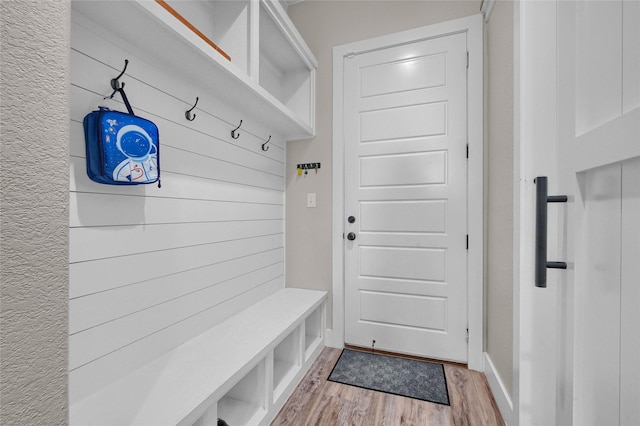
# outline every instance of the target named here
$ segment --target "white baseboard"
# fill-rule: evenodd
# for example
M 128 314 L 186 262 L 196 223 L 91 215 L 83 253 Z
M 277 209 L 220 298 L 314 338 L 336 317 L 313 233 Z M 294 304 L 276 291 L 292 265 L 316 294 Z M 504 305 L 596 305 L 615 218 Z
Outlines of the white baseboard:
M 334 341 L 334 337 L 333 330 L 327 328 L 325 331 L 325 346 L 337 348 L 341 349 L 345 346 L 343 342 L 336 342 Z
M 485 351 L 484 356 L 484 372 L 487 378 L 488 383 L 504 421 L 507 426 L 512 424 L 513 410 L 513 405 L 510 397 L 488 354 Z

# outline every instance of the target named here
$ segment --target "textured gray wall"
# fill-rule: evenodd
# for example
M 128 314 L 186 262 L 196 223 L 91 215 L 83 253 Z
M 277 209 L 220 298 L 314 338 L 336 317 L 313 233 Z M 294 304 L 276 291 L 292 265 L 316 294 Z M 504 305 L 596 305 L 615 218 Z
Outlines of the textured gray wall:
M 69 145 L 70 5 L 69 1 L 0 1 L 0 308 L 0 425 L 61 425 L 67 422 L 68 233 Z

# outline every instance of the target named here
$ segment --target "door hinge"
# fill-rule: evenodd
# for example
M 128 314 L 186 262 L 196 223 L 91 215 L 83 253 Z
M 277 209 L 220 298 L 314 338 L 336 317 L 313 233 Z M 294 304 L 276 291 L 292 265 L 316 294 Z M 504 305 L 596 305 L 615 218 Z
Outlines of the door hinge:
M 469 248 L 469 236 L 467 233 L 466 238 L 466 250 L 470 249 Z
M 469 340 L 469 329 L 467 326 L 466 331 L 466 341 L 468 344 Z
M 466 157 L 468 160 L 469 156 L 469 145 L 467 142 L 466 147 Z
M 470 60 L 469 51 L 467 51 L 467 52 L 467 70 L 469 67 Z

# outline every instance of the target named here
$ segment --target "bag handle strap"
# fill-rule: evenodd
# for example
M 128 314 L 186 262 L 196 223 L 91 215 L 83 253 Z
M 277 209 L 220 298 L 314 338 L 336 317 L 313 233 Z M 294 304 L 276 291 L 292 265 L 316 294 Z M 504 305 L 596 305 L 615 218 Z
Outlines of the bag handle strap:
M 123 82 L 122 86 L 115 90 L 120 93 L 123 100 L 128 111 L 130 115 L 135 115 L 135 114 L 126 95 L 124 91 L 124 84 Z

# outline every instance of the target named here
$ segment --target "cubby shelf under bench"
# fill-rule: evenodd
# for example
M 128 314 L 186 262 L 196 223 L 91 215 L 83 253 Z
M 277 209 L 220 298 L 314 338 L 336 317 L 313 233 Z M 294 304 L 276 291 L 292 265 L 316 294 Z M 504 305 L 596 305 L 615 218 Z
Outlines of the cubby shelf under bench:
M 71 406 L 70 425 L 192 425 L 196 426 L 215 425 L 218 417 L 234 426 L 269 424 L 324 347 L 325 310 L 326 292 L 289 288 L 285 288 L 229 318 L 211 329 L 134 372 Z

